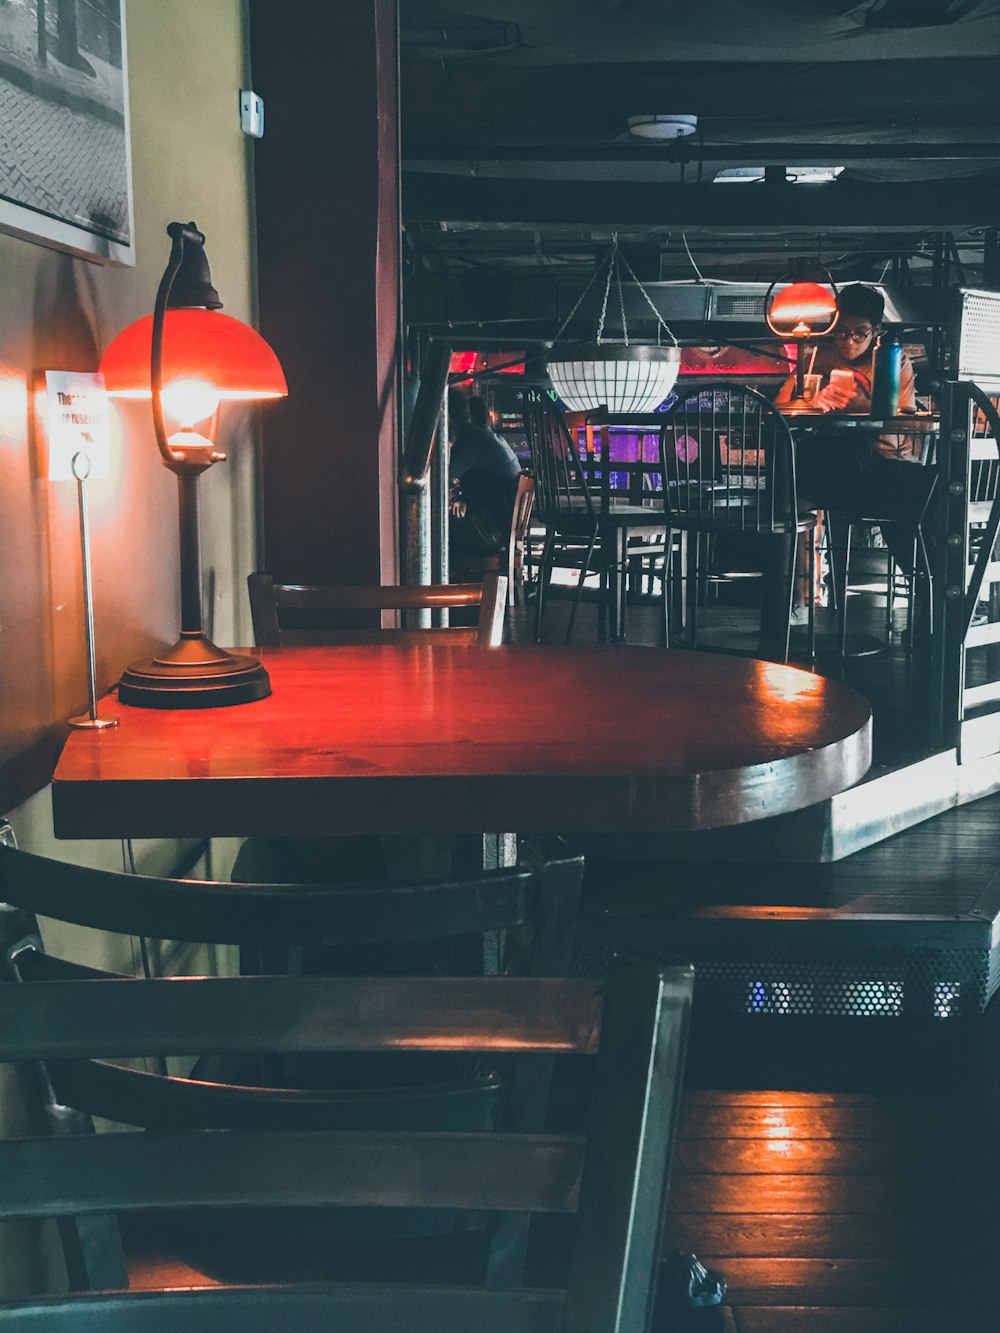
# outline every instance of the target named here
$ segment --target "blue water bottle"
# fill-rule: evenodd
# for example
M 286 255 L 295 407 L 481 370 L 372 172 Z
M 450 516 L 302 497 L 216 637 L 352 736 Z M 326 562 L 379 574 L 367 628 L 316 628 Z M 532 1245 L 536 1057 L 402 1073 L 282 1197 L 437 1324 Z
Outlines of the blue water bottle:
M 874 418 L 894 417 L 898 414 L 899 406 L 900 380 L 903 350 L 895 330 L 885 330 L 881 335 L 875 355 L 874 362 L 870 415 Z

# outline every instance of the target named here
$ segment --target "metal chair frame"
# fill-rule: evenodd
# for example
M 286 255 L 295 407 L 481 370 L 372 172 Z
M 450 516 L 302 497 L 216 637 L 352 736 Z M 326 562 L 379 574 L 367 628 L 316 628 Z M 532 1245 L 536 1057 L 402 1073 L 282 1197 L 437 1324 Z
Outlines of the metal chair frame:
M 260 572 L 248 575 L 248 588 L 256 643 L 264 647 L 286 644 L 356 644 L 394 641 L 412 643 L 433 642 L 495 647 L 502 643 L 507 589 L 507 576 L 492 571 L 485 574 L 481 583 L 358 586 L 344 585 L 302 585 L 276 582 L 271 575 Z M 391 610 L 413 613 L 479 607 L 478 627 L 421 626 L 405 627 L 370 625 L 373 614 Z
M 688 646 L 697 647 L 699 599 L 708 583 L 707 561 L 714 538 L 725 535 L 747 536 L 764 541 L 771 549 L 771 579 L 781 578 L 780 597 L 765 576 L 762 597 L 762 637 L 773 654 L 783 661 L 788 658 L 798 536 L 807 533 L 808 575 L 810 587 L 814 578 L 816 514 L 798 510 L 793 439 L 784 419 L 765 396 L 744 384 L 697 385 L 681 393 L 664 417 L 661 439 L 667 559 L 662 633 L 666 644 L 671 642 L 671 602 L 676 599 L 684 615 Z M 686 540 L 684 597 L 679 597 L 670 556 L 673 533 L 680 532 Z M 815 610 L 809 597 L 807 608 L 810 659 L 815 655 Z

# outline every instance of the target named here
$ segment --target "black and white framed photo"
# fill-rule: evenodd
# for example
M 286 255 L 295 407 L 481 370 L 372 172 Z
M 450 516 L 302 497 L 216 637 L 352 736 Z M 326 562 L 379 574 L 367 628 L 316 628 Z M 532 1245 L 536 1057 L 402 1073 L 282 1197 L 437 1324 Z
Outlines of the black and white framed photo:
M 2 135 L 0 158 L 0 230 L 100 262 L 134 264 L 124 0 L 0 0 L 0 96 Z

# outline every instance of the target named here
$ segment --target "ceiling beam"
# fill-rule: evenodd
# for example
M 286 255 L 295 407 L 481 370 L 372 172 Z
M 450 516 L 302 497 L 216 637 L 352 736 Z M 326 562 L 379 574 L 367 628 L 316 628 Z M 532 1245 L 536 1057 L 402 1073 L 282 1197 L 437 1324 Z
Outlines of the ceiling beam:
M 751 227 L 820 229 L 825 233 L 841 230 L 953 230 L 970 226 L 995 226 L 998 220 L 994 179 L 892 183 L 845 181 L 811 184 L 766 183 L 687 185 L 630 182 L 606 183 L 497 179 L 406 171 L 403 176 L 403 212 L 405 220 L 533 225 L 569 224 L 602 227 L 643 226 L 705 228 L 724 234 L 727 229 Z
M 1000 157 L 1000 141 L 961 143 L 924 143 L 906 142 L 850 144 L 812 143 L 754 143 L 702 144 L 692 140 L 680 139 L 655 145 L 627 143 L 610 145 L 570 144 L 544 146 L 404 144 L 404 164 L 417 161 L 458 162 L 573 162 L 582 161 L 631 163 L 661 161 L 673 164 L 703 161 L 744 161 L 760 164 L 835 165 L 858 161 L 901 160 L 987 160 Z

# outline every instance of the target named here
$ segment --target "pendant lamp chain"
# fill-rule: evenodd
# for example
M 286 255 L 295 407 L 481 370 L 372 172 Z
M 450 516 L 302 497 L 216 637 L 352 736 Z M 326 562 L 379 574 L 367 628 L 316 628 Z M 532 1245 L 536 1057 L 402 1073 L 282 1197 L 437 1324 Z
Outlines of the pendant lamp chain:
M 657 321 L 657 341 L 659 345 L 661 330 L 666 332 L 673 346 L 679 346 L 677 339 L 665 321 L 626 258 L 619 253 L 618 232 L 613 232 L 611 246 L 604 258 L 597 266 L 577 300 L 555 334 L 553 342 L 557 344 L 579 309 L 590 290 L 603 271 L 606 275 L 601 307 L 598 319 L 595 344 L 602 345 L 612 279 L 616 283 L 619 307 L 625 346 L 629 346 L 629 340 L 620 267 L 624 266 L 629 277 L 642 295 Z
M 653 411 L 664 402 L 675 384 L 681 359 L 678 342 L 626 260 L 620 255 L 617 231 L 612 233 L 610 246 L 555 336 L 555 345 L 546 362 L 553 390 L 568 411 L 587 412 L 601 408 L 619 414 Z M 657 321 L 657 345 L 630 344 L 621 268 L 622 264 L 652 311 Z M 602 275 L 604 280 L 595 341 L 588 345 L 575 342 L 559 348 L 560 339 L 594 284 Z M 612 283 L 616 284 L 618 309 L 624 340 L 604 338 Z M 661 345 L 661 330 L 665 330 L 673 346 Z

